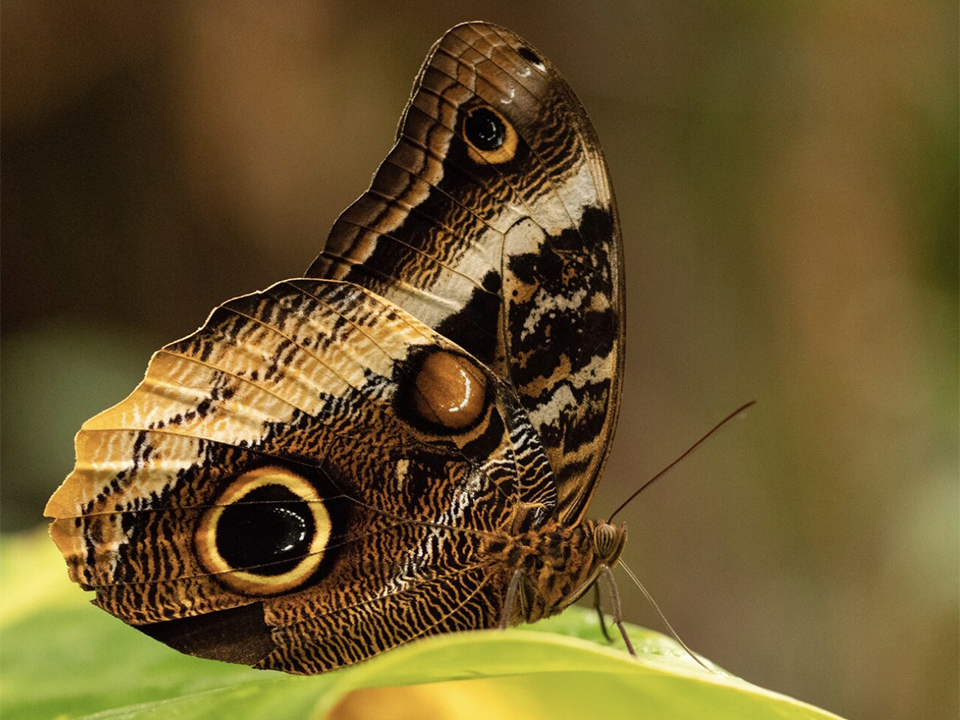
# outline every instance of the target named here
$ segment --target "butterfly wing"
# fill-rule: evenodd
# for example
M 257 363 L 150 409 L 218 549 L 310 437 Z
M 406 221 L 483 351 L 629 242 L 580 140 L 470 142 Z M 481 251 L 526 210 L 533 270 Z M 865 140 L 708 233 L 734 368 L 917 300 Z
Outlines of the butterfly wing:
M 66 558 L 73 580 L 96 593 L 95 604 L 176 648 L 191 654 L 295 672 L 317 672 L 355 662 L 424 634 L 494 626 L 502 614 L 508 570 L 493 564 L 482 543 L 515 531 L 520 516 L 534 522 L 553 513 L 557 499 L 547 461 L 512 389 L 463 350 L 390 302 L 358 286 L 336 281 L 292 280 L 221 305 L 198 332 L 155 353 L 144 380 L 126 400 L 86 422 L 76 438 L 77 466 L 48 504 L 52 536 Z
M 347 280 L 382 294 L 473 354 L 514 387 L 542 441 L 558 484 L 560 516 L 571 523 L 581 519 L 607 457 L 616 423 L 624 349 L 624 299 L 619 221 L 607 169 L 595 132 L 578 99 L 552 64 L 513 32 L 486 23 L 467 23 L 451 29 L 432 49 L 421 70 L 398 129 L 397 143 L 376 173 L 369 190 L 341 215 L 308 275 Z

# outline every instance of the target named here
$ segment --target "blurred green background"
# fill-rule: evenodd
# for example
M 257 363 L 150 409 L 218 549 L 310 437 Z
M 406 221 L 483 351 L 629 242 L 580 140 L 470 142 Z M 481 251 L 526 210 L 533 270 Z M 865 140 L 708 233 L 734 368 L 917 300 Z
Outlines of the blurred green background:
M 960 563 L 958 476 L 958 15 L 957 3 L 835 0 L 779 2 L 472 3 L 258 2 L 251 0 L 155 3 L 7 0 L 0 5 L 2 281 L 2 531 L 37 527 L 45 500 L 72 467 L 72 436 L 84 419 L 124 397 L 140 379 L 152 350 L 197 328 L 214 304 L 304 272 L 337 214 L 362 192 L 389 147 L 416 70 L 432 42 L 453 23 L 475 19 L 496 21 L 520 33 L 555 62 L 584 101 L 602 139 L 619 200 L 626 248 L 629 312 L 627 377 L 617 441 L 591 515 L 602 517 L 736 405 L 755 397 L 759 404 L 635 502 L 625 514 L 631 533 L 624 559 L 638 573 L 688 644 L 738 675 L 853 718 L 957 718 Z M 620 575 L 629 620 L 659 626 L 638 590 Z

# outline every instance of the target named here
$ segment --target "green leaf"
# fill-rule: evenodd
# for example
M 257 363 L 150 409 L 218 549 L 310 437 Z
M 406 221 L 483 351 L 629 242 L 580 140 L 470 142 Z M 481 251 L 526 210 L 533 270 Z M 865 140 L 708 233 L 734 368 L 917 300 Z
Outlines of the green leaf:
M 471 632 L 436 637 L 417 642 L 344 670 L 313 677 L 288 676 L 179 655 L 83 601 L 84 595 L 68 581 L 61 557 L 44 533 L 0 538 L 0 635 L 0 712 L 5 720 L 96 717 L 101 718 L 270 718 L 274 720 L 338 717 L 524 718 L 583 718 L 608 713 L 613 717 L 634 717 L 639 713 L 661 719 L 701 717 L 742 720 L 792 718 L 824 719 L 836 716 L 717 671 L 706 672 L 670 639 L 639 627 L 628 628 L 640 658 L 635 659 L 603 642 L 595 613 L 577 608 L 525 630 Z

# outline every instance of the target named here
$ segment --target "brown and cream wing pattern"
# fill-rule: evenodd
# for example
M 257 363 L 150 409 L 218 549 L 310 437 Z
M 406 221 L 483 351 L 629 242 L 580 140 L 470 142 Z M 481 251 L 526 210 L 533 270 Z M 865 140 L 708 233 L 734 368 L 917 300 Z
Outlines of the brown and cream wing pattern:
M 521 522 L 537 525 L 555 510 L 556 493 L 544 455 L 512 389 L 457 346 L 399 308 L 363 288 L 337 281 L 291 280 L 221 305 L 198 332 L 155 353 L 143 382 L 126 400 L 86 422 L 76 438 L 77 466 L 48 504 L 52 536 L 66 558 L 72 579 L 96 593 L 96 605 L 188 654 L 302 673 L 318 672 L 358 661 L 424 634 L 495 626 L 501 617 L 510 569 L 497 564 L 487 550 L 491 540 L 509 538 Z
M 571 522 L 582 518 L 606 459 L 616 423 L 624 349 L 624 299 L 619 222 L 607 168 L 592 125 L 575 94 L 549 61 L 511 31 L 486 23 L 468 23 L 453 28 L 430 50 L 398 128 L 397 142 L 376 173 L 369 190 L 341 215 L 308 276 L 347 280 L 376 291 L 474 355 L 515 388 L 545 448 L 559 488 L 559 516 Z
M 607 170 L 592 127 L 577 98 L 549 62 L 513 33 L 489 24 L 469 23 L 452 28 L 432 49 L 418 77 L 394 146 L 366 193 L 342 214 L 307 279 L 288 280 L 218 307 L 199 331 L 156 352 L 141 383 L 127 399 L 84 424 L 76 439 L 77 465 L 47 505 L 52 534 L 76 583 L 96 593 L 96 605 L 187 654 L 301 673 L 319 672 L 356 662 L 423 635 L 538 620 L 573 603 L 620 556 L 626 529 L 582 518 L 609 451 L 617 418 L 624 347 L 624 298 L 619 225 Z

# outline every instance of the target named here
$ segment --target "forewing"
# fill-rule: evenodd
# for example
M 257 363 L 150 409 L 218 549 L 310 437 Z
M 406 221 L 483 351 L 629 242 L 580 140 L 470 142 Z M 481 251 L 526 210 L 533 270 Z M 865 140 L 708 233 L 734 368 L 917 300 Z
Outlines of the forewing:
M 481 22 L 455 26 L 437 43 L 425 61 L 400 124 L 397 143 L 378 170 L 368 191 L 344 212 L 333 227 L 325 249 L 309 270 L 308 275 L 348 280 L 382 294 L 473 354 L 514 386 L 545 447 L 558 484 L 560 516 L 572 523 L 582 517 L 608 453 L 616 423 L 624 348 L 624 301 L 619 222 L 607 169 L 596 134 L 578 99 L 550 62 L 511 31 Z

